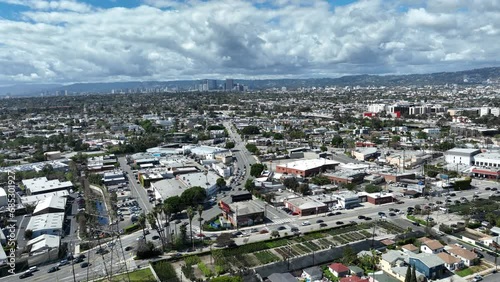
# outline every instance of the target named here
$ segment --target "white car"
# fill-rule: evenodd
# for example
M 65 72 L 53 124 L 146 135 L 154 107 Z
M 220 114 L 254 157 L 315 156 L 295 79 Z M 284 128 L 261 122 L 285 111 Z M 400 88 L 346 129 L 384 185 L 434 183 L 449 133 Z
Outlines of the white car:
M 302 226 L 306 226 L 310 225 L 310 222 L 308 221 L 306 221 L 302 223 Z

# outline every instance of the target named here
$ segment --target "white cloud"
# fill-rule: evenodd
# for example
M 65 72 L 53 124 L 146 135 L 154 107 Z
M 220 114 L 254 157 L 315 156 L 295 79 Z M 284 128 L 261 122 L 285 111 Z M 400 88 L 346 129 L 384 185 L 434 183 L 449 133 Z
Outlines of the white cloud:
M 209 77 L 311 77 L 358 73 L 401 73 L 452 70 L 498 64 L 500 56 L 499 40 L 500 12 L 495 2 L 486 0 L 480 5 L 472 1 L 448 0 L 404 0 L 400 1 L 364 0 L 349 5 L 331 8 L 326 1 L 245 1 L 241 0 L 201 1 L 145 0 L 144 5 L 134 8 L 98 9 L 78 1 L 50 1 L 0 0 L 13 4 L 22 4 L 32 9 L 22 14 L 22 20 L 0 20 L 0 65 L 9 67 L 0 68 L 0 85 L 19 81 L 48 82 L 61 82 L 151 79 L 185 79 Z M 410 5 L 407 11 L 401 11 L 401 5 Z
M 28 7 L 35 10 L 55 10 L 72 11 L 77 12 L 84 13 L 92 11 L 92 7 L 90 5 L 72 0 L 59 0 L 55 1 L 55 0 L 51 1 L 41 0 L 0 0 L 0 2 L 11 4 L 19 5 Z

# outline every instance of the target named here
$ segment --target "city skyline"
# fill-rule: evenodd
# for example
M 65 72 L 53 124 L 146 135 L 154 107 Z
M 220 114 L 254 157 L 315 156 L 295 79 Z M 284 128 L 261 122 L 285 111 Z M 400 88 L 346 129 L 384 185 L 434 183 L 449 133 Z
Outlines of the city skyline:
M 0 40 L 0 84 L 102 82 L 141 80 L 214 79 L 229 78 L 242 79 L 338 77 L 346 75 L 429 73 L 444 71 L 457 71 L 498 65 L 499 55 L 497 44 L 500 36 L 500 4 L 495 1 L 468 1 L 454 0 L 428 1 L 410 0 L 388 1 L 298 1 L 185 1 L 146 0 L 142 1 L 54 1 L 0 0 L 0 30 L 4 36 Z

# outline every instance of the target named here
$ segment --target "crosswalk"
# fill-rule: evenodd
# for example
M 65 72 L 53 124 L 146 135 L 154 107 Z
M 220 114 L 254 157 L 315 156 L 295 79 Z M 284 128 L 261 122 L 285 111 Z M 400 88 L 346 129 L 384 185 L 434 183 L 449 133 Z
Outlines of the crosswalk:
M 295 218 L 280 218 L 278 219 L 273 219 L 271 220 L 273 224 L 278 224 L 289 223 L 295 220 L 293 219 Z

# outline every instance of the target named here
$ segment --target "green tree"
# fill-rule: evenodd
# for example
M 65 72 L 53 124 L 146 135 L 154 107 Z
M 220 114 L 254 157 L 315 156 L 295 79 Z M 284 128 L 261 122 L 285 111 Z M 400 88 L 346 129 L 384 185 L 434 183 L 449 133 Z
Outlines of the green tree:
M 410 282 L 417 282 L 417 278 L 415 266 L 414 264 L 412 267 L 411 277 Z
M 323 175 L 319 174 L 321 175 L 319 175 L 312 177 L 310 182 L 316 185 L 326 185 L 331 183 L 331 180 L 327 177 Z
M 252 135 L 259 134 L 260 132 L 259 128 L 256 126 L 247 126 L 243 128 L 241 132 L 246 135 Z
M 419 131 L 416 136 L 418 138 L 416 139 L 421 139 L 426 140 L 428 136 L 426 135 L 428 134 L 423 131 Z
M 379 186 L 371 184 L 369 184 L 365 186 L 365 192 L 370 193 L 374 193 L 382 191 L 382 188 Z
M 329 149 L 325 146 L 323 144 L 320 148 L 320 150 L 323 152 L 325 152 Z
M 302 185 L 301 183 L 297 189 L 297 192 L 303 195 L 308 195 L 310 193 L 310 189 L 308 184 L 306 183 L 302 183 Z
M 33 235 L 33 231 L 30 229 L 26 229 L 24 234 L 24 238 L 27 240 L 31 240 Z
M 226 186 L 226 180 L 225 182 L 224 178 L 221 177 L 217 179 L 216 184 L 219 188 L 222 188 Z
M 138 219 L 138 223 L 139 225 L 142 229 L 144 238 L 146 237 L 146 231 L 145 233 L 146 223 L 146 219 L 147 221 L 145 214 L 143 213 L 139 215 Z
M 273 136 L 274 139 L 277 140 L 283 140 L 284 138 L 283 134 L 279 133 L 274 133 Z
M 252 192 L 253 192 L 254 189 L 255 191 L 256 186 L 255 188 L 255 184 L 253 180 L 254 179 L 247 179 L 244 186 L 247 191 Z
M 180 199 L 182 203 L 186 206 L 195 206 L 199 204 L 203 203 L 206 197 L 206 190 L 203 188 L 198 186 L 194 186 L 192 187 L 187 189 L 181 194 Z
M 195 213 L 194 209 L 190 206 L 186 209 L 186 213 L 188 217 L 189 221 L 190 233 L 192 247 L 194 250 L 194 243 L 193 239 L 194 237 L 192 233 L 192 221 L 194 217 Z
M 202 214 L 204 210 L 204 209 L 203 205 L 199 205 L 197 206 L 198 218 L 200 230 L 200 233 L 202 233 L 202 220 L 203 222 Z M 200 243 L 203 245 L 203 241 Z M 201 239 L 203 240 L 203 238 Z
M 338 135 L 337 135 L 333 137 L 331 143 L 334 147 L 338 147 L 337 148 L 342 146 L 344 141 L 342 137 Z
M 235 147 L 235 143 L 231 141 L 227 141 L 229 142 L 226 142 L 225 147 L 227 149 L 231 149 Z
M 283 185 L 287 188 L 292 190 L 295 191 L 298 189 L 299 185 L 299 183 L 295 177 L 288 177 L 283 180 Z
M 259 177 L 265 169 L 266 167 L 265 165 L 258 163 L 254 164 L 252 164 L 250 170 L 250 175 L 255 177 Z
M 255 154 L 259 151 L 256 145 L 254 144 L 246 144 L 246 146 L 245 146 L 247 150 L 251 153 Z
M 353 249 L 348 245 L 346 245 L 343 250 L 343 254 L 341 260 L 343 264 L 348 265 L 353 265 L 357 258 L 357 256 Z
M 164 204 L 165 206 L 169 206 L 170 209 L 172 214 L 180 213 L 184 208 L 181 198 L 178 196 L 173 196 L 171 197 L 167 197 L 169 198 L 165 199 Z
M 404 282 L 411 282 L 411 274 L 412 276 L 411 266 L 408 266 L 407 269 Z

